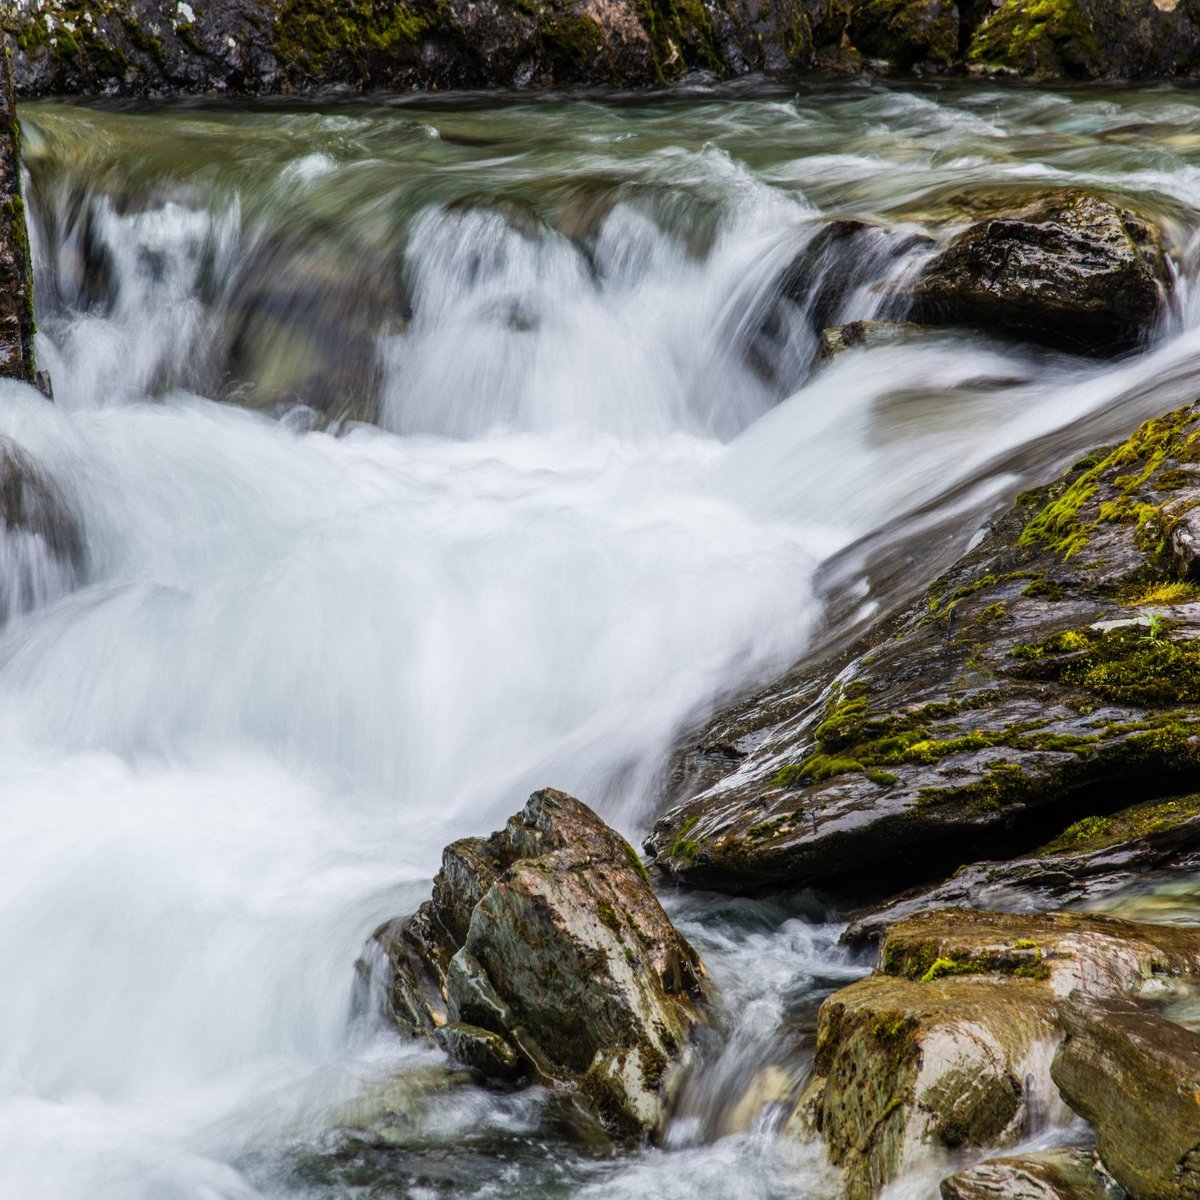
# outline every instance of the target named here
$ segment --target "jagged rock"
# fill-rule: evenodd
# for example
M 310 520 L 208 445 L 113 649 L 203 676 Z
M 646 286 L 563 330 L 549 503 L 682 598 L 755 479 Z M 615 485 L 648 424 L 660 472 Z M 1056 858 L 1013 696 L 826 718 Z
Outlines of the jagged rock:
M 685 753 L 674 777 L 694 789 L 659 819 L 646 845 L 661 868 L 686 882 L 730 890 L 807 883 L 877 895 L 942 877 L 953 863 L 1009 858 L 1045 844 L 1082 817 L 1111 815 L 1139 798 L 1180 796 L 1200 784 L 1200 591 L 1177 575 L 1164 544 L 1176 517 L 1200 499 L 1192 464 L 1200 459 L 1200 410 L 1189 408 L 1146 423 L 1126 443 L 1088 456 L 1054 485 L 1024 494 L 959 563 L 931 586 L 924 599 L 880 633 L 868 650 L 825 663 L 823 676 L 791 677 L 719 715 L 692 743 L 724 751 Z
M 0 376 L 34 382 L 36 377 L 34 353 L 33 276 L 21 189 L 19 150 L 19 129 L 16 116 L 11 63 L 4 47 L 0 43 Z
M 1200 1195 L 1200 1035 L 1125 998 L 1078 1000 L 1064 1006 L 1063 1018 L 1068 1035 L 1056 1054 L 1052 1069 L 1053 1079 L 1067 1103 L 1095 1127 L 1100 1155 L 1107 1169 L 1135 1200 L 1180 1200 Z
M 920 332 L 921 327 L 912 323 L 871 320 L 859 320 L 840 325 L 826 327 L 821 332 L 816 358 L 817 362 L 828 361 L 851 349 L 876 347 L 900 342 Z
M 879 971 L 832 995 L 821 1008 L 813 1080 L 801 1100 L 792 1130 L 818 1129 L 834 1163 L 843 1167 L 849 1200 L 865 1200 L 901 1174 L 928 1142 L 948 1149 L 1012 1145 L 1060 1103 L 1049 1071 L 1052 1053 L 1063 1032 L 1059 1012 L 1063 996 L 1106 998 L 1200 971 L 1200 929 L 1148 925 L 1085 914 L 1055 913 L 1036 917 L 957 910 L 918 916 L 889 928 L 881 950 Z
M 941 1200 L 1121 1200 L 1123 1194 L 1097 1164 L 1093 1153 L 1082 1150 L 1062 1149 L 1012 1157 L 986 1160 L 946 1178 L 940 1184 Z
M 411 918 L 387 924 L 374 934 L 392 969 L 385 1000 L 389 1014 L 406 1033 L 434 1037 L 453 1057 L 490 1077 L 509 1082 L 522 1078 L 574 1088 L 612 1133 L 628 1137 L 654 1133 L 661 1124 L 664 1098 L 673 1086 L 693 1029 L 705 1023 L 705 971 L 694 951 L 673 926 L 653 894 L 636 852 L 581 802 L 549 788 L 531 796 L 524 810 L 488 839 L 466 838 L 447 847 L 431 898 Z
M 903 918 L 935 909 L 960 906 L 1008 911 L 1043 911 L 1098 898 L 1168 871 L 1185 872 L 1200 867 L 1200 796 L 1193 795 L 1137 805 L 1105 817 L 1087 817 L 1030 856 L 1004 862 L 983 862 L 966 865 L 937 887 L 909 892 L 853 918 L 842 939 L 851 945 L 878 939 L 889 925 Z
M 865 0 L 853 6 L 849 30 L 850 41 L 866 56 L 885 60 L 896 68 L 907 69 L 921 62 L 949 67 L 957 57 L 959 49 L 959 10 L 951 0 Z
M 1054 196 L 1007 217 L 985 220 L 969 228 L 929 263 L 909 292 L 911 318 L 925 324 L 971 326 L 1080 353 L 1111 356 L 1140 346 L 1163 312 L 1171 281 L 1158 232 L 1145 220 L 1099 197 L 1073 191 Z

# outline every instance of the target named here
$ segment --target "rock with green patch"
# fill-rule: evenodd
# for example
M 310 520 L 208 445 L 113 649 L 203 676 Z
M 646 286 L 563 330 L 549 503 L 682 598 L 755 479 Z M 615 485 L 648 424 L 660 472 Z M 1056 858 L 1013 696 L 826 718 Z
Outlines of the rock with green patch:
M 949 67 L 959 55 L 959 11 L 953 0 L 863 0 L 854 5 L 848 34 L 856 48 L 869 58 L 884 60 L 900 69 L 909 69 L 919 64 Z
M 33 291 L 33 277 L 21 184 L 19 128 L 16 115 L 11 64 L 7 51 L 0 43 L 0 376 L 31 382 L 35 379 Z
M 1003 1158 L 988 1159 L 947 1177 L 940 1184 L 941 1200 L 1121 1200 L 1124 1194 L 1098 1164 L 1093 1152 L 1076 1149 L 1059 1149 Z
M 1179 576 L 1167 549 L 1170 531 L 1183 514 L 1200 504 L 1200 487 L 1157 487 L 1200 459 L 1200 410 L 1189 407 L 1142 425 L 1126 442 L 1089 455 L 1051 486 L 1023 494 L 963 559 L 929 588 L 923 600 L 875 634 L 876 641 L 793 674 L 717 716 L 679 756 L 673 776 L 680 791 L 646 842 L 661 869 L 686 882 L 730 890 L 796 883 L 877 894 L 945 877 L 954 864 L 1011 858 L 1045 845 L 1084 817 L 1107 817 L 1133 800 L 1179 797 L 1200 785 L 1200 590 Z
M 1063 1020 L 1068 1034 L 1055 1056 L 1051 1075 L 1065 1101 L 1096 1129 L 1098 1150 L 1106 1168 L 1134 1200 L 1183 1200 L 1200 1194 L 1200 1035 L 1154 1011 L 1122 997 L 1105 1000 L 1080 999 L 1063 1006 Z
M 1158 231 L 1145 220 L 1101 197 L 1077 191 L 1051 196 L 1011 215 L 981 221 L 954 239 L 948 247 L 930 261 L 908 293 L 911 319 L 925 324 L 966 326 L 1037 342 L 1076 353 L 1110 356 L 1142 346 L 1165 310 L 1171 280 Z
M 1133 79 L 1161 78 L 1193 72 L 1200 63 L 1200 23 L 1195 5 L 1175 0 L 1002 0 L 982 12 L 972 31 L 965 55 L 969 65 L 977 71 L 1011 73 L 1040 78 L 1110 78 Z
M 523 811 L 487 839 L 467 838 L 448 847 L 430 899 L 412 917 L 385 925 L 374 935 L 391 968 L 383 999 L 388 1013 L 405 1033 L 435 1038 L 453 1057 L 492 1078 L 508 1082 L 527 1080 L 572 1090 L 615 1136 L 653 1136 L 661 1127 L 665 1103 L 688 1055 L 692 1030 L 706 1023 L 705 972 L 695 952 L 673 926 L 653 894 L 637 853 L 581 802 L 549 788 L 531 796 Z
M 845 1194 L 853 1200 L 868 1200 L 926 1154 L 929 1143 L 950 1150 L 1011 1145 L 1026 1138 L 1034 1113 L 1053 1117 L 1062 1107 L 1049 1067 L 1064 1032 L 1060 1012 L 1065 996 L 1103 1000 L 1136 992 L 1155 994 L 1171 981 L 1194 978 L 1200 967 L 1200 929 L 1149 925 L 1079 913 L 1001 914 L 960 910 L 925 914 L 896 924 L 886 932 L 877 972 L 833 994 L 820 1009 L 814 1077 L 790 1122 L 794 1132 L 819 1131 L 833 1162 L 845 1171 Z
M 1200 869 L 1200 795 L 1190 795 L 1140 803 L 1108 815 L 1083 817 L 1034 853 L 1010 861 L 969 863 L 940 885 L 907 893 L 856 916 L 842 937 L 851 944 L 877 940 L 889 924 L 906 917 L 939 908 L 964 907 L 1002 910 L 1043 911 L 1102 898 L 1136 883 Z

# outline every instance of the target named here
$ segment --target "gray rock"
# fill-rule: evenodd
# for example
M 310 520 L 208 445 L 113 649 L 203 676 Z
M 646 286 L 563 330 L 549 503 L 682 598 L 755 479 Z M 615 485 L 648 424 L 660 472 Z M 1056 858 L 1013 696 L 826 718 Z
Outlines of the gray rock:
M 1094 1153 L 1082 1150 L 1062 1149 L 1007 1158 L 989 1159 L 946 1178 L 940 1184 L 941 1200 L 1120 1200 L 1123 1194 L 1097 1164 Z
M 33 275 L 21 188 L 19 149 L 19 129 L 16 116 L 11 63 L 4 47 L 0 43 L 0 376 L 32 382 L 37 378 L 34 352 Z
M 664 1107 L 686 1057 L 692 1030 L 706 1022 L 705 972 L 695 952 L 671 924 L 654 895 L 635 851 L 581 802 L 550 789 L 536 793 L 504 829 L 486 839 L 465 839 L 447 847 L 431 898 L 411 918 L 386 925 L 374 935 L 392 968 L 384 999 L 390 1016 L 407 1033 L 434 1038 L 457 1060 L 503 1082 L 525 1079 L 571 1088 L 618 1137 L 652 1135 L 661 1129 Z

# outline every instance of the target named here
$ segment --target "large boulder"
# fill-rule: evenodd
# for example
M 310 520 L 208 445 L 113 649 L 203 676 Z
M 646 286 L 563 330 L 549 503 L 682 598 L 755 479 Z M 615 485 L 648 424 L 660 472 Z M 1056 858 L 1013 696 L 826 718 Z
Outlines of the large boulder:
M 884 892 L 944 877 L 954 865 L 1028 853 L 1086 817 L 1104 818 L 1137 800 L 1181 796 L 1200 784 L 1200 590 L 1179 575 L 1168 551 L 1169 530 L 1200 498 L 1200 409 L 1188 408 L 1144 424 L 1123 444 L 1091 454 L 1054 485 L 1024 494 L 959 563 L 931 585 L 922 601 L 873 635 L 873 643 L 782 680 L 719 715 L 682 752 L 674 773 L 681 793 L 646 842 L 661 869 L 686 882 L 730 890 L 785 884 L 816 884 L 846 892 Z
M 493 1079 L 511 1083 L 529 1080 L 572 1089 L 613 1135 L 638 1137 L 659 1132 L 667 1099 L 686 1057 L 692 1031 L 705 1024 L 705 971 L 696 953 L 673 926 L 652 892 L 637 853 L 580 801 L 549 788 L 531 796 L 523 811 L 487 839 L 467 838 L 448 847 L 430 899 L 412 917 L 385 925 L 374 935 L 391 968 L 384 999 L 388 1013 L 403 1031 L 436 1040 L 453 1058 Z
M 1099 1152 L 1108 1170 L 1134 1200 L 1182 1200 L 1200 1195 L 1200 1035 L 1128 999 L 1117 997 L 1104 1000 L 1080 999 L 1064 1006 L 1063 1018 L 1068 1035 L 1055 1056 L 1051 1074 L 1065 1101 L 1095 1127 Z
M 1077 1149 L 1060 1149 L 1004 1158 L 989 1159 L 947 1177 L 940 1184 L 941 1200 L 1121 1200 L 1123 1193 L 1097 1163 L 1093 1153 Z
M 1104 356 L 1126 352 L 1142 344 L 1164 311 L 1171 280 L 1159 236 L 1150 223 L 1102 198 L 1087 193 L 1071 192 L 1049 197 L 1015 213 L 982 221 L 970 227 L 929 263 L 909 293 L 911 319 L 927 324 L 968 326 L 1034 341 L 1074 352 Z
M 19 128 L 16 116 L 11 63 L 6 49 L 0 43 L 0 376 L 33 382 L 35 378 L 32 265 L 21 189 Z
M 792 1129 L 819 1131 L 834 1164 L 843 1167 L 849 1200 L 867 1200 L 915 1163 L 930 1144 L 949 1150 L 1012 1145 L 1024 1139 L 1061 1106 L 1049 1066 L 1062 1033 L 1063 997 L 1106 999 L 1161 986 L 1165 980 L 1193 977 L 1200 968 L 1200 930 L 1149 925 L 1077 913 L 1056 913 L 1035 917 L 958 910 L 915 917 L 889 928 L 881 950 L 879 971 L 831 995 L 821 1008 L 813 1079 L 798 1106 Z

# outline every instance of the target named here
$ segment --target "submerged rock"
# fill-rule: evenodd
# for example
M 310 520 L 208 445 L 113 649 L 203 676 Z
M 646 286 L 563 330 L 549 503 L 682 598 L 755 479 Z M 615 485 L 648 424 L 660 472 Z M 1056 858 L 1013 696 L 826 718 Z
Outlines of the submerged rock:
M 1098 1165 L 1092 1152 L 1074 1149 L 1061 1149 L 1012 1157 L 986 1160 L 946 1178 L 940 1184 L 941 1200 L 1121 1200 L 1123 1193 Z
M 980 542 L 863 653 L 827 664 L 828 675 L 787 679 L 717 717 L 695 742 L 725 751 L 688 753 L 677 766 L 676 778 L 698 789 L 659 819 L 646 845 L 662 869 L 685 882 L 734 890 L 770 885 L 816 883 L 846 892 L 883 892 L 943 877 L 952 864 L 1002 859 L 1042 846 L 1083 817 L 1106 817 L 1141 799 L 1178 796 L 1200 786 L 1200 593 L 1177 573 L 1165 540 L 1177 518 L 1200 500 L 1200 409 L 1187 408 L 1144 424 L 1126 443 L 1091 454 L 1054 485 L 1024 494 Z
M 860 320 L 845 324 L 826 327 L 821 332 L 816 358 L 817 363 L 828 361 L 849 350 L 861 348 L 865 349 L 902 342 L 921 332 L 921 327 L 912 323 L 871 320 Z
M 1075 192 L 1050 197 L 1008 217 L 985 220 L 969 228 L 928 264 L 909 293 L 911 319 L 927 324 L 971 326 L 1082 353 L 1109 357 L 1138 347 L 1163 313 L 1171 281 L 1158 232 L 1143 219 L 1097 196 Z
M 34 351 L 33 277 L 21 184 L 18 126 L 16 116 L 11 61 L 0 43 L 0 376 L 32 382 L 36 379 Z
M 447 847 L 431 898 L 411 918 L 387 924 L 374 934 L 392 969 L 384 1003 L 393 1020 L 407 1033 L 433 1038 L 457 1060 L 503 1083 L 527 1080 L 573 1088 L 612 1134 L 635 1137 L 657 1132 L 692 1030 L 705 1023 L 705 971 L 696 953 L 673 926 L 652 892 L 637 853 L 580 801 L 549 788 L 531 796 L 523 811 L 487 839 L 464 839 Z
M 1063 1018 L 1068 1033 L 1053 1062 L 1052 1076 L 1064 1099 L 1096 1129 L 1099 1152 L 1108 1170 L 1135 1200 L 1180 1200 L 1200 1194 L 1200 1035 L 1124 998 L 1103 1000 L 1077 1000 L 1065 1006 Z
M 1200 968 L 1200 929 L 1155 926 L 1077 913 L 1054 913 L 1036 917 L 957 910 L 914 917 L 887 930 L 878 972 L 832 995 L 821 1008 L 813 1080 L 800 1103 L 793 1128 L 819 1130 L 834 1163 L 845 1169 L 846 1193 L 852 1200 L 866 1200 L 902 1173 L 928 1143 L 946 1148 L 1008 1146 L 1025 1138 L 1061 1104 L 1050 1070 L 1053 1053 L 1063 1034 L 1062 998 L 1118 998 L 1155 980 L 1193 976 Z

